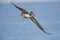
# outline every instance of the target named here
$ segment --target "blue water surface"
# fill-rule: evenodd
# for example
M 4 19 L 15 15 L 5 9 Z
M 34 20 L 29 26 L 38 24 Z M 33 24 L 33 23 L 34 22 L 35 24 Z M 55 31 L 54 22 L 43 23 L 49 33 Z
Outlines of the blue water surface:
M 27 19 L 22 19 L 24 18 L 19 15 L 22 13 L 22 12 L 14 7 L 13 5 L 9 3 L 10 4 L 0 4 L 0 40 L 60 40 L 60 2 L 43 2 L 39 3 L 40 2 L 36 3 L 15 3 L 16 5 L 25 9 L 30 12 L 33 11 L 34 11 L 35 17 L 38 21 L 43 27 L 47 32 L 51 33 L 51 35 L 48 35 L 41 31 L 31 20 Z

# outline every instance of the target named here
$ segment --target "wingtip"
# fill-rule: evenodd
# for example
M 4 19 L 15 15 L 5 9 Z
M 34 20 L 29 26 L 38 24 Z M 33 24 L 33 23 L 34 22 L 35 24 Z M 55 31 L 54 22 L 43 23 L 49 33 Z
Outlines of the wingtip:
M 52 33 L 47 33 L 45 30 L 44 33 L 50 35 Z
M 51 33 L 49 33 L 45 32 L 45 34 L 51 35 Z
M 51 35 L 51 33 L 47 33 L 45 34 Z

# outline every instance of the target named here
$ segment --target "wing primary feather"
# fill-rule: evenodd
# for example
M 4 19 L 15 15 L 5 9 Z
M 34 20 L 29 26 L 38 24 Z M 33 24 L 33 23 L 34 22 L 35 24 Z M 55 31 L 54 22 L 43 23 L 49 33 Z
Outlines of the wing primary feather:
M 12 6 L 13 5 L 18 9 L 23 12 L 27 12 L 28 11 L 24 9 L 20 7 L 19 7 L 13 3 L 11 1 Z
M 30 17 L 31 20 L 41 29 L 44 33 L 49 34 L 51 33 L 48 33 L 43 29 L 41 25 L 34 17 Z
M 48 33 L 44 30 L 40 24 L 34 17 L 30 17 L 31 20 L 41 29 L 44 33 L 49 34 L 51 33 Z M 16 8 L 25 13 L 28 13 L 27 10 L 24 9 L 19 7 L 13 3 L 12 2 L 10 3 L 16 7 Z

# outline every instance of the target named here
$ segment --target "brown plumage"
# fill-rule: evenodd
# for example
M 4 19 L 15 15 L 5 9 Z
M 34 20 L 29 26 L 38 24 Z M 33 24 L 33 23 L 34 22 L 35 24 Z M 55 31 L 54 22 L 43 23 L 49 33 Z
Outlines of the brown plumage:
M 24 16 L 24 18 L 28 18 L 32 20 L 31 21 L 35 23 L 38 27 L 39 28 L 45 33 L 47 34 L 51 34 L 49 33 L 48 33 L 43 29 L 41 25 L 35 18 L 32 12 L 30 13 L 26 10 L 22 8 L 19 7 L 13 3 L 10 3 L 13 5 L 18 9 L 21 11 L 22 11 L 22 16 Z
M 13 3 L 11 1 L 11 4 L 15 6 L 15 7 L 24 13 L 28 14 L 27 10 L 23 9 L 24 8 L 19 7 Z
M 37 28 L 40 28 L 44 33 L 49 34 L 51 33 L 48 33 L 43 29 L 41 25 L 34 17 L 30 17 L 30 18 L 32 21 L 33 22 L 39 27 Z

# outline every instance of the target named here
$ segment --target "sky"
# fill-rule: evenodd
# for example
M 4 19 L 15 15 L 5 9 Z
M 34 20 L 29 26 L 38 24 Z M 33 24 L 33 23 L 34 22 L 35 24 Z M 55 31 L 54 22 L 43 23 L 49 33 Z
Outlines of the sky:
M 29 12 L 34 11 L 35 17 L 38 21 L 48 33 L 51 33 L 51 35 L 48 35 L 41 31 L 31 20 L 27 19 L 22 19 L 24 18 L 20 16 L 21 12 L 22 11 L 20 11 L 13 6 L 13 5 L 9 3 L 5 4 L 0 4 L 0 40 L 60 40 L 60 2 L 41 2 L 27 3 L 28 2 L 24 3 L 16 3 L 14 2 L 16 5 L 25 9 Z
M 56 1 L 60 2 L 60 0 L 0 0 L 0 3 L 5 3 L 16 2 L 21 2 L 19 3 L 28 2 L 58 2 Z

